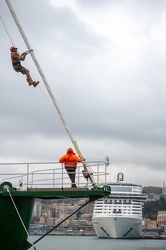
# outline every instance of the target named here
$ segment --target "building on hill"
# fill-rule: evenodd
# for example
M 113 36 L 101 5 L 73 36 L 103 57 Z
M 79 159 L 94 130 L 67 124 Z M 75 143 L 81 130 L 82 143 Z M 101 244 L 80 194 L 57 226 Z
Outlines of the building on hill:
M 158 227 L 165 227 L 166 225 L 166 211 L 158 211 L 157 219 L 157 223 Z

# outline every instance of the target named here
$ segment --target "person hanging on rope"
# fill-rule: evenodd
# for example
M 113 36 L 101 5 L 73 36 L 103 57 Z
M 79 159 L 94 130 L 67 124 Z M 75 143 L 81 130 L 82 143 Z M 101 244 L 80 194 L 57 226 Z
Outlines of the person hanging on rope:
M 75 182 L 75 178 L 77 166 L 77 163 L 80 162 L 85 161 L 81 159 L 74 153 L 72 148 L 70 148 L 67 150 L 67 154 L 63 155 L 59 160 L 60 163 L 64 163 L 65 167 L 66 170 L 71 181 L 71 186 L 72 188 L 76 188 L 77 187 Z
M 26 56 L 29 52 L 30 51 L 24 52 L 20 55 L 17 53 L 17 48 L 14 46 L 13 45 L 10 49 L 11 53 L 11 59 L 13 67 L 16 72 L 21 72 L 21 73 L 26 75 L 27 77 L 27 81 L 29 84 L 29 86 L 32 85 L 35 87 L 39 84 L 39 80 L 38 82 L 32 80 L 31 76 L 30 75 L 29 70 L 28 70 L 21 65 L 21 61 L 24 61 Z

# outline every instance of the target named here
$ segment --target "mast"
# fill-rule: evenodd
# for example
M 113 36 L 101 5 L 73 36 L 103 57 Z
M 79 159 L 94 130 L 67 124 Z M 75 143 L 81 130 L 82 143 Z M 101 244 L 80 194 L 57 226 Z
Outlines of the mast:
M 58 104 L 47 81 L 47 80 L 39 64 L 32 48 L 26 36 L 13 8 L 9 0 L 5 0 L 8 7 L 15 22 L 22 37 L 26 45 L 35 64 L 42 79 L 50 96 L 55 107 L 63 125 L 70 139 L 73 144 L 78 155 L 83 161 L 84 159 L 84 157 L 81 152 L 76 141 L 73 136 L 65 120 Z M 90 179 L 91 183 L 94 184 L 94 177 L 93 179 L 91 172 L 90 174 L 87 168 L 87 164 L 83 163 L 84 169 L 86 172 L 86 177 L 84 173 L 84 177 L 86 178 L 91 178 Z

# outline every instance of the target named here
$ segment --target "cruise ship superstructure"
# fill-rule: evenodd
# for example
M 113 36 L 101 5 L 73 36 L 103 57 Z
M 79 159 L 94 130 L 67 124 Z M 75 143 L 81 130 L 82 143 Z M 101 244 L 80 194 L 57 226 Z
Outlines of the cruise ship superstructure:
M 142 210 L 143 202 L 147 196 L 142 194 L 142 186 L 140 185 L 133 184 L 124 181 L 124 176 L 122 172 L 117 175 L 117 181 L 113 182 L 107 183 L 111 188 L 111 195 L 107 198 L 103 198 L 96 201 L 94 206 L 93 217 L 92 221 L 97 237 L 108 238 L 140 238 L 142 234 Z

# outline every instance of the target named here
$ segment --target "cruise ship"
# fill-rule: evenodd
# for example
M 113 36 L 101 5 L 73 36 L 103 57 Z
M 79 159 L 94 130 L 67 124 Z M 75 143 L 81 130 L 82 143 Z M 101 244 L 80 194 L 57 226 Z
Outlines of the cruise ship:
M 97 237 L 102 238 L 125 238 L 129 239 L 131 238 L 136 239 L 141 238 L 142 232 L 142 209 L 143 203 L 147 197 L 142 194 L 142 185 L 133 184 L 124 181 L 124 177 L 123 173 L 118 173 L 116 181 L 107 183 L 111 188 L 111 194 L 109 197 L 100 199 L 95 202 L 92 221 Z

